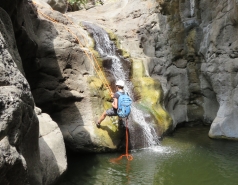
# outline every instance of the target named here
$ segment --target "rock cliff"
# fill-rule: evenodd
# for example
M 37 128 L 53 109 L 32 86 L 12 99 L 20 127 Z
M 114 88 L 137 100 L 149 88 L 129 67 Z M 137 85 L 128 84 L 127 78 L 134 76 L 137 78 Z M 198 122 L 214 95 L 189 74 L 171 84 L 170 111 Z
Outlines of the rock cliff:
M 95 120 L 99 117 L 102 112 L 111 105 L 109 92 L 96 75 L 93 67 L 94 63 L 93 55 L 103 67 L 107 61 L 102 61 L 98 54 L 94 49 L 95 44 L 88 34 L 76 19 L 69 14 L 64 15 L 52 10 L 48 7 L 39 3 L 33 3 L 37 16 L 30 19 L 35 23 L 34 32 L 38 40 L 36 40 L 38 47 L 35 60 L 25 66 L 26 75 L 31 87 L 32 92 L 36 103 L 43 111 L 49 113 L 61 128 L 67 147 L 78 152 L 82 151 L 93 152 L 98 151 L 117 150 L 121 142 L 122 134 L 120 128 L 115 124 L 118 120 L 110 120 L 108 117 L 103 124 L 101 129 L 97 129 L 94 124 Z M 170 118 L 164 110 L 159 104 L 163 96 L 161 92 L 154 101 L 154 105 L 151 108 L 151 119 L 160 120 L 161 128 L 158 132 L 160 136 L 170 128 Z M 107 74 L 109 81 L 113 87 L 114 79 Z M 159 90 L 161 85 L 156 85 L 155 89 Z M 151 87 L 155 84 L 152 79 Z M 158 117 L 158 112 L 162 113 Z M 141 74 L 142 77 L 146 74 Z M 144 101 L 144 104 L 149 102 Z
M 237 59 L 236 55 L 237 39 L 237 2 L 233 0 L 225 1 L 167 0 L 159 1 L 126 0 L 110 3 L 109 1 L 100 7 L 86 11 L 72 13 L 72 16 L 80 20 L 87 18 L 91 21 L 111 29 L 118 37 L 120 41 L 121 47 L 130 53 L 132 58 L 136 58 L 143 60 L 148 75 L 161 82 L 165 94 L 164 105 L 172 117 L 174 129 L 177 125 L 184 124 L 199 124 L 197 123 L 211 124 L 209 136 L 216 138 L 237 138 L 237 95 Z
M 67 167 L 63 137 L 69 149 L 79 152 L 93 152 L 113 150 L 117 150 L 121 143 L 123 134 L 117 124 L 118 120 L 107 118 L 102 125 L 102 129 L 97 129 L 94 124 L 95 120 L 105 108 L 110 106 L 110 97 L 108 91 L 95 74 L 92 63 L 93 53 L 107 74 L 106 66 L 109 60 L 101 58 L 95 50 L 95 43 L 82 25 L 82 21 L 89 21 L 102 27 L 107 30 L 111 39 L 118 48 L 117 52 L 130 64 L 129 68 L 135 95 L 136 105 L 143 110 L 157 129 L 157 134 L 162 135 L 179 125 L 186 124 L 192 125 L 202 123 L 211 125 L 209 136 L 213 138 L 221 138 L 238 139 L 237 117 L 238 109 L 237 89 L 238 81 L 237 41 L 238 7 L 238 2 L 234 0 L 225 1 L 185 0 L 138 0 L 104 1 L 103 5 L 76 12 L 63 14 L 67 5 L 63 3 L 62 8 L 53 7 L 59 11 L 54 11 L 51 7 L 53 1 L 39 0 L 35 2 L 23 0 L 19 1 L 12 0 L 0 2 L 0 98 L 0 184 L 52 184 L 65 171 Z M 112 85 L 114 79 L 109 77 L 109 81 Z M 35 105 L 42 109 L 43 114 Z M 173 124 L 171 128 L 171 117 Z
M 40 184 L 41 179 L 40 162 L 40 156 L 38 146 L 39 125 L 38 120 L 34 112 L 34 102 L 31 94 L 29 85 L 25 78 L 21 62 L 21 59 L 17 51 L 17 47 L 15 41 L 11 21 L 7 13 L 2 8 L 0 9 L 1 19 L 0 21 L 1 25 L 1 33 L 0 37 L 1 47 L 1 89 L 1 113 L 0 128 L 1 132 L 0 149 L 1 161 L 0 165 L 1 173 L 0 184 L 28 184 L 29 182 L 35 184 Z
M 9 1 L 5 2 L 1 1 L 0 4 L 0 76 L 0 83 L 1 87 L 0 94 L 0 176 L 0 184 L 17 184 L 21 185 L 30 184 L 51 184 L 57 180 L 67 168 L 66 155 L 62 134 L 56 124 L 54 126 L 55 129 L 49 129 L 52 124 L 50 121 L 42 121 L 42 117 L 48 116 L 45 114 L 37 117 L 34 110 L 35 105 L 30 87 L 25 77 L 25 73 L 22 61 L 31 61 L 35 54 L 37 46 L 33 39 L 34 35 L 32 31 L 32 23 L 29 19 L 30 9 L 27 9 L 28 1 Z M 42 131 L 43 124 L 48 124 L 46 131 L 39 132 L 39 127 Z M 46 158 L 57 159 L 46 162 Z M 49 137 L 57 139 L 57 141 L 54 140 L 48 141 Z M 54 174 L 48 173 L 44 171 L 51 171 L 54 170 Z M 58 145 L 57 148 L 53 145 Z

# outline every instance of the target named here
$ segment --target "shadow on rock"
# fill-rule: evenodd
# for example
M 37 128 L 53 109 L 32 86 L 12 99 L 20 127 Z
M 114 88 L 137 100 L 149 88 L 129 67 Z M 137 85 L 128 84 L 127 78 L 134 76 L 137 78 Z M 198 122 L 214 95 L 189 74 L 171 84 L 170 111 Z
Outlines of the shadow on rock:
M 89 73 L 90 67 L 86 61 L 85 63 L 86 58 L 75 38 L 65 27 L 66 24 L 73 32 L 78 34 L 78 31 L 76 28 L 70 26 L 69 20 L 59 12 L 48 9 L 40 5 L 35 5 L 30 2 L 27 6 L 30 17 L 28 18 L 32 25 L 29 35 L 29 42 L 25 43 L 24 48 L 21 53 L 23 61 L 23 66 L 32 91 L 36 106 L 41 108 L 43 112 L 48 113 L 59 126 L 63 134 L 67 146 L 76 151 L 81 150 L 84 142 L 83 140 L 77 140 L 79 135 L 89 136 L 88 130 L 84 128 L 86 124 L 82 116 L 90 117 L 91 104 L 85 94 L 87 83 L 86 79 Z M 22 34 L 18 33 L 18 43 L 24 42 L 24 31 Z M 45 20 L 44 14 L 59 22 L 59 24 L 46 19 Z M 81 40 L 83 36 L 79 34 L 78 38 Z M 36 52 L 30 52 L 34 50 Z
M 39 142 L 41 161 L 43 170 L 42 171 L 42 184 L 51 184 L 56 181 L 59 177 L 60 172 L 58 166 L 59 161 L 56 160 L 55 155 L 52 150 L 48 145 L 44 138 L 40 137 L 42 138 L 39 138 Z

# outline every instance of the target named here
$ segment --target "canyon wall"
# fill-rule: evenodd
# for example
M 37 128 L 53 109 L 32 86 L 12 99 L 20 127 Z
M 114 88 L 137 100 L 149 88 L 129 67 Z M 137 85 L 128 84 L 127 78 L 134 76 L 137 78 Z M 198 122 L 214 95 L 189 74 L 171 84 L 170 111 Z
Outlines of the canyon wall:
M 234 0 L 224 1 L 168 0 L 154 1 L 132 0 L 125 0 L 112 3 L 108 1 L 102 6 L 86 11 L 71 13 L 74 18 L 78 20 L 87 19 L 104 27 L 117 35 L 119 41 L 120 47 L 129 52 L 131 58 L 142 60 L 147 71 L 147 75 L 159 81 L 162 85 L 165 96 L 164 101 L 164 106 L 170 114 L 173 120 L 173 129 L 177 126 L 186 124 L 191 125 L 204 123 L 203 124 L 211 125 L 209 136 L 215 138 L 238 138 L 237 113 L 237 50 L 237 1 Z
M 51 184 L 63 174 L 67 167 L 66 157 L 63 137 L 69 149 L 79 152 L 97 152 L 118 150 L 122 140 L 123 134 L 117 124 L 118 120 L 106 119 L 101 130 L 94 125 L 95 120 L 111 102 L 109 94 L 102 82 L 96 77 L 92 63 L 92 52 L 102 65 L 103 61 L 94 49 L 95 43 L 81 25 L 81 21 L 89 21 L 104 28 L 118 47 L 118 51 L 126 60 L 131 61 L 134 91 L 138 96 L 136 100 L 138 104 L 148 106 L 152 111 L 160 125 L 160 136 L 180 125 L 187 125 L 204 124 L 211 125 L 209 136 L 213 138 L 219 138 L 238 139 L 238 104 L 237 91 L 238 78 L 237 74 L 238 68 L 237 54 L 238 4 L 236 0 L 205 1 L 191 0 L 135 0 L 107 1 L 103 4 L 87 10 L 63 14 L 64 10 L 55 11 L 44 1 L 0 1 L 0 60 L 0 83 L 1 87 L 0 100 L 0 151 L 0 176 L 6 178 L 0 178 L 0 184 Z M 36 108 L 35 104 L 43 110 Z
M 237 60 L 236 52 L 237 44 L 237 28 L 236 24 L 237 16 L 237 6 L 236 1 L 231 1 L 165 1 L 163 5 L 164 9 L 162 13 L 166 15 L 168 23 L 168 27 L 165 31 L 169 32 L 168 39 L 170 47 L 170 58 L 171 63 L 166 67 L 166 72 L 162 74 L 166 79 L 169 85 L 166 103 L 167 108 L 173 117 L 176 124 L 183 122 L 203 122 L 211 125 L 209 136 L 215 138 L 238 138 L 237 115 L 238 110 L 237 107 Z M 155 75 L 160 74 L 156 72 Z
M 28 4 L 29 9 L 33 12 L 29 18 L 33 25 L 32 29 L 33 35 L 32 39 L 37 46 L 34 51 L 34 56 L 26 57 L 23 58 L 23 66 L 36 104 L 44 113 L 48 113 L 59 126 L 62 132 L 66 144 L 69 149 L 78 152 L 94 152 L 113 151 L 121 149 L 124 144 L 124 134 L 123 130 L 120 126 L 117 118 L 106 118 L 99 130 L 95 125 L 95 120 L 97 120 L 104 110 L 111 106 L 111 98 L 108 90 L 95 71 L 96 59 L 102 69 L 107 61 L 104 61 L 95 50 L 95 42 L 76 19 L 70 14 L 62 14 L 38 0 Z M 154 113 L 150 113 L 150 119 L 154 121 L 154 125 L 157 129 L 157 133 L 161 135 L 168 131 L 171 127 L 171 120 L 160 104 L 163 97 L 160 84 L 151 80 L 149 86 L 145 88 L 152 87 L 157 90 L 155 98 L 151 107 Z M 115 89 L 114 79 L 106 75 L 113 90 Z M 150 100 L 145 99 L 144 103 L 151 104 Z M 157 121 L 153 120 L 160 120 L 160 125 L 158 126 Z M 141 147 L 142 143 L 140 140 L 138 145 Z M 141 79 L 145 76 L 143 72 Z M 141 85 L 137 85 L 139 89 Z
M 35 107 L 34 100 L 26 77 L 24 61 L 32 62 L 35 55 L 37 48 L 34 35 L 32 31 L 33 27 L 29 17 L 32 13 L 27 1 L 1 1 L 0 4 L 0 81 L 1 88 L 0 93 L 0 169 L 0 184 L 16 184 L 20 185 L 31 184 L 52 184 L 64 173 L 67 168 L 67 164 L 65 148 L 63 138 L 58 126 L 55 122 L 52 130 L 52 122 L 47 114 L 40 115 L 40 111 L 34 111 L 39 109 Z M 46 171 L 52 171 L 52 173 L 46 173 Z
M 234 0 L 209 1 L 183 0 L 139 0 L 105 1 L 103 5 L 99 5 L 87 10 L 63 14 L 67 4 L 63 4 L 64 9 L 57 9 L 47 1 L 0 1 L 0 86 L 0 184 L 52 184 L 63 174 L 67 167 L 66 155 L 64 141 L 69 149 L 79 152 L 97 152 L 119 150 L 124 136 L 121 128 L 117 126 L 118 119 L 106 119 L 100 130 L 94 125 L 95 120 L 111 102 L 108 91 L 95 74 L 92 63 L 92 52 L 102 65 L 107 60 L 102 60 L 94 49 L 95 43 L 81 25 L 81 21 L 89 21 L 104 28 L 116 45 L 120 54 L 127 60 L 131 62 L 131 76 L 138 105 L 148 107 L 159 124 L 159 136 L 181 125 L 188 125 L 205 124 L 211 126 L 209 136 L 215 138 L 238 139 L 238 133 L 238 92 L 237 88 L 238 82 L 238 48 L 238 2 Z M 165 109 L 169 112 L 172 119 L 172 128 L 170 118 Z

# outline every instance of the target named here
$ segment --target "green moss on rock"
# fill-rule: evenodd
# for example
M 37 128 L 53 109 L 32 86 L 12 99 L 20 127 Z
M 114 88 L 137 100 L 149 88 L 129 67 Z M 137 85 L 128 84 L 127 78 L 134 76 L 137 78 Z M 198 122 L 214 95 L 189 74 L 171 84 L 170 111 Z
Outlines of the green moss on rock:
M 135 79 L 140 78 L 145 76 L 145 69 L 142 61 L 138 59 L 132 59 L 132 78 Z
M 123 49 L 122 48 L 122 47 L 118 38 L 111 30 L 106 30 L 106 32 L 107 32 L 110 39 L 111 40 L 114 42 L 118 50 L 119 54 L 125 58 L 129 58 L 130 57 L 130 53 Z
M 96 126 L 94 132 L 98 139 L 98 141 L 97 141 L 99 145 L 112 150 L 117 149 L 117 147 L 120 141 L 122 133 L 118 126 L 118 118 L 116 117 L 106 117 L 106 119 L 101 123 L 101 127 L 99 130 Z M 93 107 L 92 108 L 95 114 L 95 119 L 98 119 L 101 114 L 107 109 L 111 107 L 111 99 L 110 94 L 107 88 L 103 85 L 102 81 L 94 76 L 88 77 L 88 79 L 89 89 L 91 101 Z
M 118 38 L 112 31 L 107 29 L 106 32 L 107 32 L 110 39 L 111 40 L 113 41 L 118 49 L 122 47 L 121 46 Z
M 121 49 L 118 50 L 118 51 L 120 55 L 124 57 L 125 58 L 129 58 L 130 57 L 130 53 L 125 50 Z
M 137 98 L 139 103 L 144 107 L 148 108 L 150 113 L 153 115 L 162 131 L 162 133 L 168 132 L 172 127 L 172 120 L 168 113 L 166 112 L 162 106 L 163 94 L 163 93 L 160 82 L 150 77 L 145 77 L 145 71 L 143 63 L 143 61 L 138 59 L 133 59 L 132 68 L 132 75 L 133 79 L 132 80 L 134 87 L 134 92 Z

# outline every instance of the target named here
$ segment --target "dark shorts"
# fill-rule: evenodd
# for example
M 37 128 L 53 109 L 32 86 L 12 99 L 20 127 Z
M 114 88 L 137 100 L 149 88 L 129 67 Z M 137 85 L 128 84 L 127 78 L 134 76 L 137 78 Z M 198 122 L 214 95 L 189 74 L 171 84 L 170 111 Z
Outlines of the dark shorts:
M 117 109 L 111 108 L 107 110 L 106 111 L 107 116 L 117 116 Z

